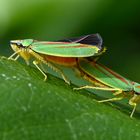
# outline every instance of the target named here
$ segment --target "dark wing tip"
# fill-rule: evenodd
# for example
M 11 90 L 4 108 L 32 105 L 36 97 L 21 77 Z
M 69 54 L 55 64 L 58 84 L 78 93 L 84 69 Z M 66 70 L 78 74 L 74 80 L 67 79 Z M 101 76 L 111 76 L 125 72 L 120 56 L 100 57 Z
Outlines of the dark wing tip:
M 85 38 L 79 42 L 85 44 L 94 45 L 96 46 L 100 49 L 102 49 L 103 44 L 103 40 L 101 36 L 99 35 L 101 34 L 95 33 L 97 34 L 92 34 L 85 36 Z
M 91 45 L 96 45 L 101 51 L 103 44 L 103 40 L 101 36 L 99 36 L 101 35 L 97 33 L 95 34 L 91 34 L 78 37 L 61 40 L 59 40 L 57 41 L 64 42 L 72 42 L 84 44 Z

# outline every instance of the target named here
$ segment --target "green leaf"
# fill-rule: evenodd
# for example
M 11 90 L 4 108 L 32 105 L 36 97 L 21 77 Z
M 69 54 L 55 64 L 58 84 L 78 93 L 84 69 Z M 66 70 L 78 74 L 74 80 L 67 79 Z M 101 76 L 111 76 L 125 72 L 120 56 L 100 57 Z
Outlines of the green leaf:
M 73 91 L 73 87 L 66 84 L 61 80 L 48 74 L 48 80 L 45 82 L 43 82 L 43 77 L 39 71 L 29 66 L 25 66 L 19 63 L 5 58 L 1 58 L 0 61 L 0 139 L 7 140 L 59 140 L 106 140 L 123 140 L 140 139 L 140 123 L 138 117 L 131 119 L 129 116 L 128 109 L 123 106 L 122 105 L 123 111 L 119 110 L 121 106 L 118 108 L 116 104 L 111 105 L 111 104 L 98 103 L 95 98 L 97 96 L 93 96 L 88 92 L 83 90 L 79 92 L 77 91 Z

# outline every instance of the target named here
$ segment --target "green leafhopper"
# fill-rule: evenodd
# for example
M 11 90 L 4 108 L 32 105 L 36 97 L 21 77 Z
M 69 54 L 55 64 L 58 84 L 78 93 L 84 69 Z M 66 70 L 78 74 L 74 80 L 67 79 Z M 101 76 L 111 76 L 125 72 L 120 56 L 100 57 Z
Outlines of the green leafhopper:
M 93 84 L 93 86 L 85 86 L 78 88 L 74 88 L 77 90 L 81 89 L 85 89 L 89 88 L 91 89 L 108 91 L 112 91 L 115 93 L 113 93 L 116 97 L 109 99 L 100 101 L 98 102 L 102 102 L 115 101 L 120 100 L 126 97 L 128 97 L 130 98 L 129 103 L 132 107 L 133 105 L 133 110 L 130 116 L 131 117 L 132 117 L 135 111 L 137 105 L 140 101 L 140 84 L 133 81 L 127 79 L 103 65 L 98 63 L 88 61 L 87 59 L 79 59 L 79 72 L 80 70 L 83 74 L 83 78 L 87 80 Z
M 20 55 L 26 62 L 28 64 L 31 57 L 35 58 L 34 59 L 33 63 L 39 70 L 44 76 L 45 77 L 44 81 L 45 80 L 47 79 L 47 75 L 39 65 L 43 64 L 42 63 L 47 65 L 55 71 L 61 74 L 61 75 L 65 82 L 69 84 L 69 81 L 60 69 L 55 66 L 55 64 L 57 64 L 70 67 L 75 67 L 77 64 L 77 59 L 83 57 L 88 57 L 99 56 L 105 50 L 103 46 L 102 45 L 102 41 L 103 43 L 101 36 L 98 34 L 90 34 L 92 35 L 81 36 L 83 37 L 78 37 L 70 39 L 66 39 L 54 42 L 48 41 L 37 41 L 32 39 L 16 40 L 11 41 L 10 44 L 15 53 L 10 56 L 9 59 L 13 58 L 16 54 L 18 56 L 13 59 L 16 60 L 17 60 Z

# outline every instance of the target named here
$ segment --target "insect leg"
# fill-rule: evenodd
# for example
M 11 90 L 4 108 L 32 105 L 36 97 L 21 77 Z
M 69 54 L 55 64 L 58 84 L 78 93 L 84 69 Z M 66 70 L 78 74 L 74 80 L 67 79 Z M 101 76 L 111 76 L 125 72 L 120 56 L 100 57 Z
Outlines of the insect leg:
M 121 97 L 117 97 L 104 100 L 98 101 L 100 103 L 112 101 L 116 101 L 121 100 L 125 97 L 122 96 Z
M 36 59 L 45 64 L 49 67 L 56 72 L 58 72 L 62 77 L 66 83 L 70 84 L 69 79 L 68 81 L 66 77 L 61 70 L 52 64 L 47 61 L 48 60 L 44 60 L 44 58 L 38 54 L 31 50 L 29 50 L 29 53 L 35 57 Z M 46 75 L 41 69 L 40 67 L 39 69 L 39 66 L 34 62 L 36 67 L 37 67 L 45 77 L 46 78 L 45 81 L 47 79 Z
M 36 60 L 34 61 L 33 62 L 33 63 L 37 68 L 44 76 L 45 77 L 44 80 L 45 82 L 47 80 L 47 76 L 46 73 L 44 73 L 42 69 L 38 66 L 39 62 Z
M 136 109 L 137 104 L 135 103 L 132 104 L 134 105 L 130 104 L 133 106 L 133 109 L 130 115 L 131 119 L 132 118 L 134 113 Z
M 7 58 L 9 59 L 16 60 L 18 59 L 14 59 L 12 58 L 20 52 L 22 51 L 20 50 L 15 52 L 9 57 Z M 16 58 L 17 58 L 17 57 L 16 56 Z
M 70 84 L 70 82 L 69 81 L 61 70 L 52 64 L 46 61 L 44 63 L 54 71 L 60 74 L 65 82 L 68 84 Z
M 21 55 L 17 55 L 14 59 L 16 61 L 20 56 Z
M 122 90 L 120 90 L 115 92 L 112 94 L 116 96 L 122 93 Z
M 139 102 L 140 98 L 139 96 L 134 94 L 134 96 L 129 100 L 129 104 L 134 107 L 133 108 L 133 109 L 130 116 L 132 118 L 135 111 L 136 110 L 137 102 Z
M 90 86 L 86 85 L 87 86 L 83 86 L 78 88 L 74 88 L 74 90 L 88 89 L 102 90 L 107 91 L 118 91 L 120 89 L 110 88 L 105 88 L 107 87 L 103 88 L 105 87 L 101 88 L 103 87 Z

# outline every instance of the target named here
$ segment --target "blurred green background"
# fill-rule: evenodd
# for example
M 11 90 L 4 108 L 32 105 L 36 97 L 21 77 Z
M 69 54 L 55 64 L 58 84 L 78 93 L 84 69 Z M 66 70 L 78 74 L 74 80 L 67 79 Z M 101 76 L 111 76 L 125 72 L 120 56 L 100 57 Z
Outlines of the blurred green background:
M 104 45 L 108 48 L 107 52 L 101 57 L 100 62 L 108 66 L 126 77 L 135 81 L 140 82 L 140 46 L 139 48 L 140 40 L 140 11 L 139 4 L 140 6 L 140 1 L 136 0 L 124 0 L 120 1 L 110 0 L 29 0 L 31 1 L 23 0 L 0 0 L 0 55 L 8 56 L 13 52 L 9 46 L 9 41 L 14 39 L 18 39 L 31 38 L 39 40 L 54 40 L 83 35 L 95 33 L 100 33 L 104 41 Z

